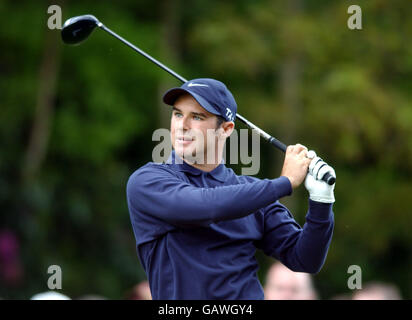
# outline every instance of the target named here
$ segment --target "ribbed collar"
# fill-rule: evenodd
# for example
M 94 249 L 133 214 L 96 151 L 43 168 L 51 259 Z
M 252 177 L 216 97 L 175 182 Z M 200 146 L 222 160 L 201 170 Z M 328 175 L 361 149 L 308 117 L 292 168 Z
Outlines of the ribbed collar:
M 224 163 L 224 159 L 216 168 L 209 172 L 204 171 L 194 167 L 184 161 L 176 154 L 173 149 L 166 163 L 171 164 L 176 170 L 198 176 L 202 174 L 205 175 L 209 174 L 215 179 L 223 183 L 226 179 L 227 173 L 227 168 Z

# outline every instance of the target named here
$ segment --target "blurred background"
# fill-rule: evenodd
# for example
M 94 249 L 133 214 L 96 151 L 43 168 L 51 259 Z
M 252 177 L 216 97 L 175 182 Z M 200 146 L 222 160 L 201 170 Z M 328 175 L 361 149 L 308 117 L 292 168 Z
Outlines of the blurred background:
M 111 29 L 164 63 L 185 78 L 213 77 L 225 82 L 237 100 L 239 113 L 286 144 L 301 143 L 314 150 L 336 169 L 337 175 L 334 235 L 324 268 L 313 278 L 320 300 L 353 293 L 347 286 L 349 265 L 361 266 L 363 283 L 380 280 L 398 287 L 403 298 L 412 299 L 412 234 L 411 230 L 412 196 L 412 19 L 411 1 L 349 1 L 197 0 L 186 2 L 182 0 L 62 1 L 1 0 L 0 8 L 0 299 L 28 299 L 37 293 L 47 291 L 48 267 L 56 264 L 62 269 L 62 293 L 74 298 L 86 295 L 96 295 L 111 299 L 126 299 L 133 296 L 133 287 L 146 279 L 137 256 L 126 200 L 126 183 L 132 172 L 152 159 L 152 151 L 157 142 L 151 140 L 154 129 L 169 127 L 170 109 L 161 104 L 161 96 L 168 87 L 180 86 L 180 82 L 101 30 L 96 30 L 87 41 L 78 46 L 69 46 L 62 43 L 59 30 L 50 30 L 47 26 L 49 5 L 57 4 L 62 8 L 63 22 L 70 17 L 89 13 L 94 15 Z M 262 140 L 259 178 L 279 177 L 284 155 Z M 302 186 L 293 195 L 280 201 L 289 207 L 298 222 L 303 225 L 308 204 L 306 189 Z M 362 8 L 362 30 L 350 30 L 346 24 L 350 16 L 346 11 L 352 3 Z M 268 268 L 275 261 L 258 251 L 256 255 L 260 263 L 259 278 L 264 284 Z M 242 166 L 232 165 L 238 175 Z M 241 122 L 237 122 L 237 128 L 246 128 Z

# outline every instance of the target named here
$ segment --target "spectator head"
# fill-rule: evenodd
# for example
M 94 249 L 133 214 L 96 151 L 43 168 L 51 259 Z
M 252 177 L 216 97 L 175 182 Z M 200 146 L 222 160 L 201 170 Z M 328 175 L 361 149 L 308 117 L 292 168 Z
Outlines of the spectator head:
M 127 299 L 130 300 L 152 300 L 152 298 L 150 288 L 148 281 L 142 281 L 134 286 L 131 290 L 127 295 Z
M 402 300 L 401 295 L 398 288 L 394 285 L 386 283 L 378 282 L 372 282 L 365 284 L 363 288 L 355 291 L 352 297 L 353 300 Z
M 317 300 L 317 294 L 314 288 L 310 274 L 306 273 L 294 272 L 289 269 L 282 264 L 278 262 L 271 266 L 267 274 L 266 283 L 264 288 L 265 298 L 267 300 Z
M 69 297 L 63 294 L 53 291 L 49 291 L 45 292 L 36 294 L 29 299 L 31 300 L 71 300 Z

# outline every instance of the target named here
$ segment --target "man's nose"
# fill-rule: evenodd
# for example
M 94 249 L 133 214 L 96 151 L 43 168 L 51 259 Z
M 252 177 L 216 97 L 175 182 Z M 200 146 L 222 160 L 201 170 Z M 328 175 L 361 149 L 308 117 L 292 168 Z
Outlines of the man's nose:
M 183 116 L 180 120 L 178 125 L 179 129 L 184 130 L 182 131 L 186 131 L 190 129 L 190 118 L 185 116 Z

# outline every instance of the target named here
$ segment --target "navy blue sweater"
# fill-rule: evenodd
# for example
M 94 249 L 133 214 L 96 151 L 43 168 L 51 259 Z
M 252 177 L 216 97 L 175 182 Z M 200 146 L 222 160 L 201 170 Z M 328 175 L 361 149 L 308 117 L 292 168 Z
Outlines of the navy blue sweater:
M 334 221 L 331 204 L 320 203 L 309 200 L 309 208 L 304 226 L 300 227 L 286 207 L 279 203 L 279 199 L 292 193 L 290 181 L 285 177 L 261 180 L 250 176 L 238 176 L 229 168 L 222 164 L 209 173 L 197 169 L 185 163 L 177 164 L 170 160 L 174 157 L 174 152 L 167 164 L 148 163 L 131 175 L 127 184 L 127 198 L 131 221 L 136 241 L 138 256 L 147 275 L 153 299 L 264 299 L 263 290 L 257 276 L 258 265 L 255 256 L 256 249 L 261 249 L 266 255 L 276 258 L 292 270 L 297 272 L 318 273 L 324 263 L 332 236 Z

